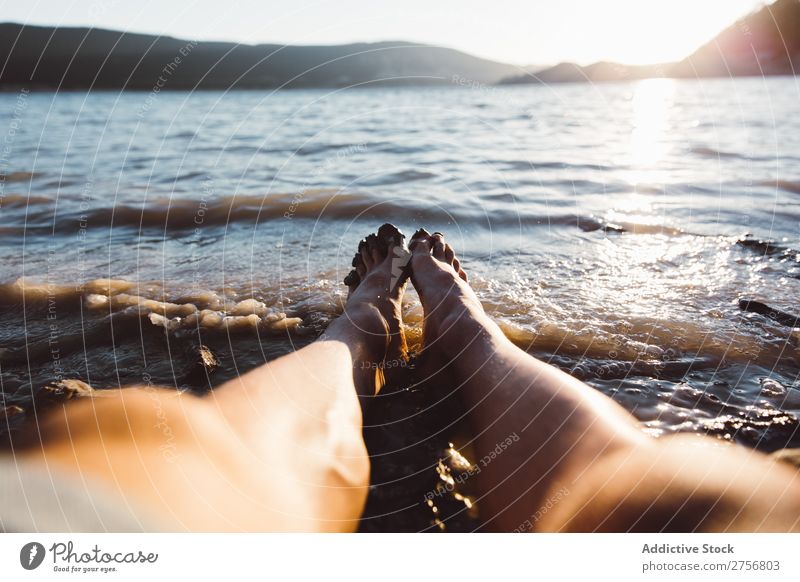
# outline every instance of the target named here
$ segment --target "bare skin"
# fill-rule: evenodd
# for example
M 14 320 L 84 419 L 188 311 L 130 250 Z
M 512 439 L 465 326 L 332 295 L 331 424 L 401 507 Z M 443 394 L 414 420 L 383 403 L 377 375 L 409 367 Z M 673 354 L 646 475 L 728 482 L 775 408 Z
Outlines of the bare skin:
M 568 375 L 516 348 L 483 311 L 453 250 L 440 235 L 419 231 L 410 241 L 412 281 L 421 298 L 425 314 L 425 349 L 433 352 L 438 365 L 450 367 L 468 405 L 477 458 L 492 459 L 477 476 L 484 527 L 489 530 L 506 531 L 788 531 L 800 528 L 800 474 L 756 452 L 725 445 L 706 437 L 673 437 L 656 440 L 642 434 L 634 418 L 610 399 Z M 497 444 L 512 442 L 497 455 Z
M 344 314 L 335 320 L 317 342 L 258 368 L 223 385 L 204 398 L 155 387 L 137 387 L 114 391 L 100 391 L 101 397 L 73 401 L 39 419 L 36 443 L 14 452 L 18 458 L 119 491 L 134 506 L 146 508 L 148 515 L 161 516 L 165 529 L 203 531 L 354 531 L 364 507 L 369 480 L 369 462 L 362 436 L 362 415 L 359 397 L 366 399 L 381 387 L 381 363 L 387 358 L 405 358 L 400 308 L 406 277 L 392 277 L 392 258 L 401 238 L 387 240 L 385 231 L 383 241 L 371 235 L 357 254 L 358 281 L 352 285 Z
M 39 419 L 36 443 L 15 451 L 16 457 L 120 491 L 133 504 L 163 518 L 166 530 L 227 531 L 354 531 L 364 506 L 369 479 L 369 462 L 361 434 L 361 405 L 382 387 L 382 363 L 407 356 L 400 312 L 407 271 L 397 271 L 403 241 L 384 227 L 360 246 L 347 281 L 351 290 L 345 311 L 315 343 L 230 381 L 203 398 L 148 386 L 100 393 L 104 396 L 72 402 Z M 725 446 L 709 438 L 672 437 L 656 441 L 642 434 L 634 418 L 604 395 L 513 346 L 484 312 L 454 252 L 441 236 L 420 231 L 412 240 L 410 270 L 425 311 L 425 349 L 428 359 L 448 368 L 468 404 L 477 456 L 493 458 L 477 476 L 484 529 L 504 531 L 787 531 L 799 529 L 800 489 L 798 473 L 756 452 Z M 499 455 L 496 446 L 512 437 Z

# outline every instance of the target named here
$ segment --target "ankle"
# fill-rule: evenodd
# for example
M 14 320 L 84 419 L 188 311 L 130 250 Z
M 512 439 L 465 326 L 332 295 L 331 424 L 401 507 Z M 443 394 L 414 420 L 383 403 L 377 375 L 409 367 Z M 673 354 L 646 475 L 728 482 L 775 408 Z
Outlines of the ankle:
M 463 298 L 449 307 L 447 314 L 438 321 L 436 325 L 438 340 L 446 356 L 452 359 L 461 359 L 466 353 L 478 351 L 482 353 L 495 348 L 500 344 L 508 341 L 498 326 L 488 317 L 480 306 L 476 306 L 471 300 Z

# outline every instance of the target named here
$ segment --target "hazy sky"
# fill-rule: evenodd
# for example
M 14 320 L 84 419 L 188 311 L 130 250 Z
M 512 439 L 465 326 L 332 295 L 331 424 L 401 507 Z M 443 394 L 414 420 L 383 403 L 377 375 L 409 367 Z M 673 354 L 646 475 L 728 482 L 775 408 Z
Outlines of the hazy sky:
M 0 0 L 0 20 L 37 24 L 84 25 L 169 35 L 191 39 L 214 39 L 253 43 L 264 42 L 295 44 L 336 44 L 356 41 L 407 40 L 453 47 L 484 57 L 519 64 L 551 64 L 567 60 L 585 64 L 602 59 L 634 64 L 680 59 L 736 19 L 764 3 L 757 0 L 337 0 L 137 0 Z

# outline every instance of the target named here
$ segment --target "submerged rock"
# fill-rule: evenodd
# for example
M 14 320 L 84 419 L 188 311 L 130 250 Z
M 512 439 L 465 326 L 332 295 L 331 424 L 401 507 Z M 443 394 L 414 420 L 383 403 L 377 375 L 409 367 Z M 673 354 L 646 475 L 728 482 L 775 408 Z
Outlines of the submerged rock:
M 775 243 L 774 241 L 751 238 L 747 236 L 748 237 L 737 240 L 736 244 L 740 246 L 761 254 L 768 255 L 782 254 L 793 255 L 793 251 L 784 246 Z
M 738 304 L 741 311 L 757 313 L 784 325 L 792 327 L 796 327 L 800 325 L 800 316 L 796 316 L 773 308 L 768 305 L 758 301 L 746 299 L 740 299 Z
M 0 420 L 8 420 L 21 414 L 24 414 L 24 410 L 21 406 L 14 405 L 0 407 Z
M 198 362 L 206 371 L 211 372 L 215 371 L 220 366 L 220 362 L 210 349 L 204 345 L 200 345 L 195 349 L 198 356 Z
M 198 344 L 193 346 L 188 350 L 189 364 L 184 375 L 184 381 L 193 386 L 201 386 L 207 389 L 211 388 L 210 381 L 210 377 L 221 368 L 221 363 L 219 359 L 209 347 L 203 344 Z
M 760 381 L 761 389 L 762 394 L 773 396 L 781 396 L 787 393 L 787 389 L 781 383 L 769 378 L 765 378 Z
M 75 379 L 67 379 L 54 382 L 43 387 L 40 393 L 41 397 L 58 400 L 69 400 L 74 398 L 90 396 L 94 393 L 94 389 L 83 381 Z

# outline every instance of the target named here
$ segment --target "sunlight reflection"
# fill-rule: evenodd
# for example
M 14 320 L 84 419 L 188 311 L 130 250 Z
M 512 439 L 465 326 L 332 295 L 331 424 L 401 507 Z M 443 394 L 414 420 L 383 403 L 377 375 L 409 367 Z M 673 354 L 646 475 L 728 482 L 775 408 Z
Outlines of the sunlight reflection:
M 630 192 L 617 195 L 609 195 L 609 202 L 612 208 L 605 217 L 609 221 L 619 220 L 630 220 L 633 214 L 648 216 L 653 212 L 653 200 L 651 195 L 635 192 Z
M 598 307 L 597 313 L 605 313 L 613 319 L 616 313 L 625 313 L 630 317 L 663 318 L 665 329 L 670 330 L 669 320 L 674 319 L 676 305 L 687 305 L 687 298 L 691 296 L 704 295 L 730 284 L 733 273 L 730 267 L 730 249 L 723 240 L 704 240 L 690 236 L 665 234 L 642 234 L 624 242 L 610 238 L 598 250 L 598 260 L 607 267 L 587 274 L 585 289 L 587 294 Z
M 655 181 L 652 173 L 660 171 L 659 164 L 667 152 L 667 133 L 670 128 L 670 111 L 673 101 L 675 89 L 675 81 L 671 79 L 649 79 L 637 83 L 633 98 L 632 122 L 634 127 L 631 133 L 629 159 L 632 170 L 629 181 L 636 183 L 647 181 Z

